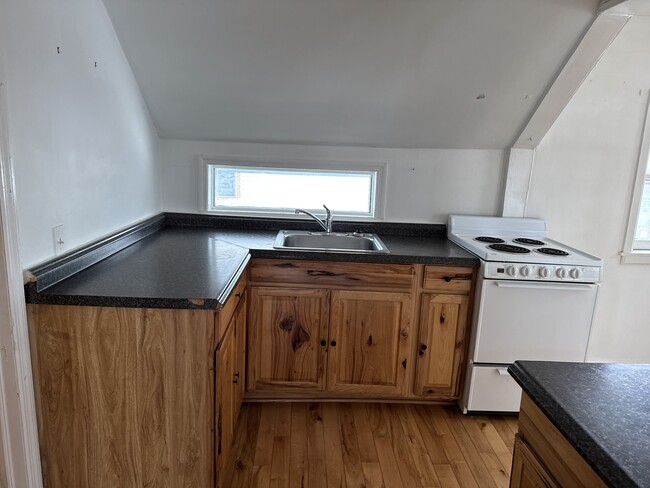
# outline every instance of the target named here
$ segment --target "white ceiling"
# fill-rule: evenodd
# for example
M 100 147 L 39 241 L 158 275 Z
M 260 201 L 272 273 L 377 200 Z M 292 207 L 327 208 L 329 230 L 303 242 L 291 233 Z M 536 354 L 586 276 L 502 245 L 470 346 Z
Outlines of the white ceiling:
M 162 138 L 402 147 L 501 149 L 510 146 L 593 18 L 599 0 L 103 0 Z

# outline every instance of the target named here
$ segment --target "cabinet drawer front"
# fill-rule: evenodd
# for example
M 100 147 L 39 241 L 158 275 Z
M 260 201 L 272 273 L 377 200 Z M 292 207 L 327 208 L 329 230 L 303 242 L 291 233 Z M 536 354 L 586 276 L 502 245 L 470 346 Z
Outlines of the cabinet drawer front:
M 411 265 L 348 263 L 325 261 L 305 261 L 287 260 L 257 259 L 252 261 L 250 271 L 250 281 L 257 283 L 275 283 L 306 284 L 322 286 L 351 287 L 371 289 L 382 288 L 390 288 L 394 290 L 410 290 L 413 285 L 415 274 L 415 268 Z
M 466 267 L 427 266 L 424 268 L 423 289 L 442 291 L 446 293 L 466 293 L 471 290 L 474 268 Z

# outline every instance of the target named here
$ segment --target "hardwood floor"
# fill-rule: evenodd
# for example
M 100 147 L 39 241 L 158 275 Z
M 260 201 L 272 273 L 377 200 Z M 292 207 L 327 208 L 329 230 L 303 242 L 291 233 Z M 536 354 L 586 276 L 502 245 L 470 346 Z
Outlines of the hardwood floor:
M 343 403 L 248 403 L 243 406 L 230 462 L 226 472 L 225 487 L 265 488 L 286 487 L 308 488 L 379 487 L 393 488 L 466 487 L 507 487 L 509 483 L 514 437 L 517 430 L 516 416 L 463 416 L 455 406 Z

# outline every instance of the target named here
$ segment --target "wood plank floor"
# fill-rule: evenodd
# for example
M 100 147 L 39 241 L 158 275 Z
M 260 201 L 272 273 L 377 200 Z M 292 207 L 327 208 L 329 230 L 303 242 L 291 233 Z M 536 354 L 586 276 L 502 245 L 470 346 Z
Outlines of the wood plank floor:
M 514 437 L 517 430 L 517 421 L 515 416 L 463 416 L 456 407 L 433 405 L 338 403 L 248 403 L 243 406 L 230 462 L 225 475 L 225 487 L 265 488 L 286 487 L 306 488 L 381 487 L 391 488 L 468 487 L 507 487 L 509 483 Z

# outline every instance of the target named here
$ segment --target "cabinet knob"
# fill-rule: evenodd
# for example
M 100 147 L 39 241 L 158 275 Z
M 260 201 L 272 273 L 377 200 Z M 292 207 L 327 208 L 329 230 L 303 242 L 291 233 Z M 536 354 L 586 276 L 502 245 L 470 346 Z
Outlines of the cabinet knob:
M 238 380 L 240 376 L 240 372 L 235 372 L 234 375 L 233 384 L 238 384 Z
M 334 347 L 335 347 L 337 343 L 335 342 L 337 341 L 331 341 L 331 346 Z
M 425 344 L 421 344 L 420 348 L 423 352 L 424 351 L 426 350 L 428 346 Z
M 320 345 L 324 347 L 326 346 L 327 342 L 325 340 L 321 340 Z

